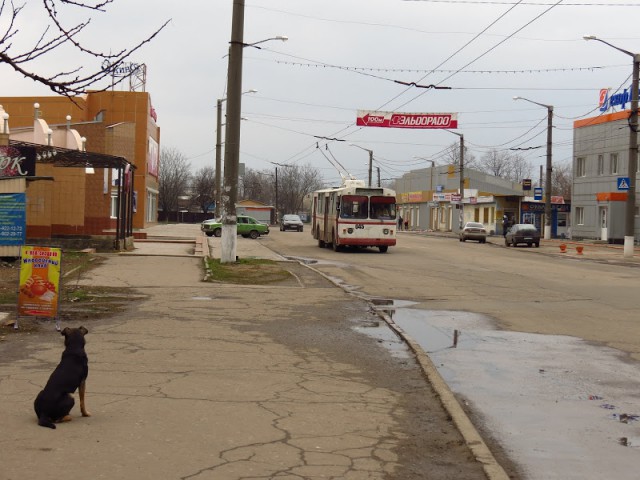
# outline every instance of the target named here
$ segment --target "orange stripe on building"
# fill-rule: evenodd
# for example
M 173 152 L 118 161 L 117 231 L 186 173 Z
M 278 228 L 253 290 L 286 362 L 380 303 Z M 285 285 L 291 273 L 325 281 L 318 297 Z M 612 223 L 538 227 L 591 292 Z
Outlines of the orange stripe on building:
M 600 192 L 596 193 L 596 197 L 597 201 L 601 202 L 614 201 L 627 201 L 627 192 Z
M 623 111 L 606 114 L 595 117 L 584 119 L 574 121 L 574 128 L 578 128 L 602 124 L 618 120 L 627 119 L 630 115 L 631 111 L 629 110 L 627 111 Z

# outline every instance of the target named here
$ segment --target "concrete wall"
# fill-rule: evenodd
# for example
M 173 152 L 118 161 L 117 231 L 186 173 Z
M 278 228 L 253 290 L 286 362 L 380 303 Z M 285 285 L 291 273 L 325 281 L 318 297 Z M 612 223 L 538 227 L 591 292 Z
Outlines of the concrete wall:
M 572 201 L 572 238 L 604 240 L 601 229 L 603 210 L 605 210 L 608 237 L 606 240 L 612 242 L 621 240 L 624 236 L 625 193 L 617 189 L 617 178 L 628 176 L 628 159 L 629 133 L 627 120 L 629 112 L 623 111 L 574 122 L 574 147 Z M 585 176 L 578 176 L 578 158 L 585 158 Z M 618 157 L 618 173 L 611 173 L 612 154 Z M 579 208 L 584 210 L 584 221 L 581 225 L 575 220 Z M 637 241 L 639 237 L 638 217 L 636 207 L 636 223 L 635 236 Z M 599 172 L 598 168 L 600 155 L 603 161 L 603 171 Z M 639 199 L 636 195 L 636 206 Z

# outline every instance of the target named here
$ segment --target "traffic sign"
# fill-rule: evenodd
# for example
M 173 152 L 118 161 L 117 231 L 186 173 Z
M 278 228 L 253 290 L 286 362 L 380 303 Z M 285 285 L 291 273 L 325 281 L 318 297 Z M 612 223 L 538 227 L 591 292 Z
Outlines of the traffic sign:
M 629 190 L 630 181 L 630 177 L 618 177 L 617 180 L 617 189 L 622 191 L 626 191 Z
M 534 190 L 534 200 L 542 200 L 543 189 L 540 187 L 535 187 Z

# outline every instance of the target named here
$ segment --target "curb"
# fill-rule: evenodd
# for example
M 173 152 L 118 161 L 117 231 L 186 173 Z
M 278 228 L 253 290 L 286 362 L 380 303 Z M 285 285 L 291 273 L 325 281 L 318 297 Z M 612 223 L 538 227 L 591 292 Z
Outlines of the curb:
M 309 265 L 302 262 L 298 263 L 314 271 L 347 293 L 367 302 L 373 311 L 407 344 L 414 355 L 427 380 L 432 386 L 445 410 L 450 416 L 477 461 L 481 463 L 488 480 L 510 480 L 509 476 L 496 459 L 484 440 L 471 421 L 440 374 L 431 360 L 417 342 L 407 334 L 385 313 L 377 310 L 372 302 L 357 293 L 350 290 L 340 283 Z

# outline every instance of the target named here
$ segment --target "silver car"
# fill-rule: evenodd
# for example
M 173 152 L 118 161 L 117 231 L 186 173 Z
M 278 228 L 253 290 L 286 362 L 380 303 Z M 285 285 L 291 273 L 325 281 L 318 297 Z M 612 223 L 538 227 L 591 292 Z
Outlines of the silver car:
M 459 238 L 460 242 L 464 242 L 467 240 L 475 240 L 481 243 L 486 243 L 487 236 L 487 232 L 483 224 L 476 222 L 467 222 L 462 229 L 459 234 Z

